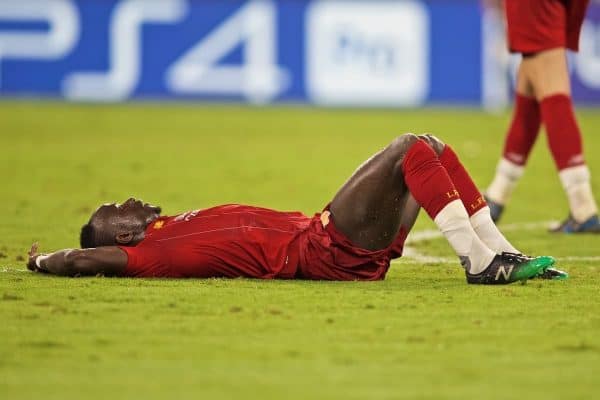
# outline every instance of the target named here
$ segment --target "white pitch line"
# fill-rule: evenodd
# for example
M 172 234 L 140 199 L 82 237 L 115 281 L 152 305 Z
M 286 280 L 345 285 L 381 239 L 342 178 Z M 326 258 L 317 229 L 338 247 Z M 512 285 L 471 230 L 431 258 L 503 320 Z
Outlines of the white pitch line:
M 568 261 L 566 262 L 573 261 L 586 261 L 595 262 L 600 261 L 600 256 L 568 256 L 564 257 L 556 257 L 556 260 L 560 262 L 561 261 Z
M 426 240 L 443 237 L 440 231 L 436 229 L 428 229 L 426 230 L 418 231 L 410 233 L 406 241 L 406 244 L 417 243 Z M 531 230 L 542 228 L 546 228 L 550 225 L 556 221 L 550 221 L 548 222 L 541 222 L 519 223 L 504 225 L 501 227 L 503 232 L 504 231 Z
M 11 272 L 28 272 L 28 270 L 26 269 L 21 269 L 6 267 L 4 267 L 0 269 L 0 272 L 6 273 Z
M 397 264 L 405 262 L 416 261 L 420 263 L 453 264 L 458 264 L 458 259 L 450 257 L 431 256 L 421 253 L 411 246 L 423 241 L 440 238 L 443 236 L 439 230 L 429 229 L 410 233 L 406 240 L 403 255 L 404 260 L 401 259 L 393 260 L 391 264 Z M 543 228 L 547 228 L 557 221 L 546 221 L 542 222 L 514 223 L 502 226 L 502 231 L 506 232 L 522 230 L 533 230 Z M 600 256 L 568 256 L 556 258 L 558 262 L 572 262 L 583 261 L 600 262 Z
M 421 255 L 417 253 L 417 258 L 413 255 L 405 255 L 401 258 L 397 259 L 391 261 L 391 264 L 404 264 L 417 262 L 421 264 L 431 264 L 454 265 L 459 266 L 460 264 L 457 258 Z M 568 256 L 564 257 L 555 257 L 558 263 L 581 262 L 600 262 L 600 256 Z

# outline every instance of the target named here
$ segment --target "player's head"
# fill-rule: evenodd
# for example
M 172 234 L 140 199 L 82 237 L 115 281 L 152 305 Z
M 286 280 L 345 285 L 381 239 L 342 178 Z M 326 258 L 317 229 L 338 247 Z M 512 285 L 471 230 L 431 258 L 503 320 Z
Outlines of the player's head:
M 92 215 L 88 223 L 82 227 L 81 231 L 80 240 L 81 247 L 85 248 L 116 245 L 134 245 L 143 240 L 146 226 L 160 216 L 161 208 L 154 206 L 132 198 L 130 198 L 121 204 L 113 203 L 101 205 Z

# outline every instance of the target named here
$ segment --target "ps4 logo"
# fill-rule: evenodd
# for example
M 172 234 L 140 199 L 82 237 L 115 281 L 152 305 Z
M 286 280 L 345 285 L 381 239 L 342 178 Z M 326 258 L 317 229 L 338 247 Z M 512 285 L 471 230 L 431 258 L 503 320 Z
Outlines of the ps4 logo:
M 482 22 L 478 0 L 447 2 L 424 0 L 92 0 L 0 0 L 0 96 L 58 96 L 77 101 L 119 101 L 133 98 L 194 98 L 243 101 L 258 104 L 280 101 L 307 102 L 322 105 L 417 107 L 428 102 L 480 104 L 495 107 L 506 105 L 511 97 L 510 64 L 504 41 L 503 17 L 484 13 Z M 592 3 L 581 34 L 580 52 L 572 61 L 574 99 L 591 103 L 600 102 L 600 5 Z M 465 17 L 464 26 L 456 30 L 456 19 Z
M 202 37 L 166 68 L 164 75 L 165 85 L 173 94 L 191 94 L 238 95 L 251 102 L 262 103 L 271 101 L 284 90 L 289 83 L 289 78 L 286 70 L 277 65 L 276 20 L 275 3 L 271 0 L 250 0 L 234 11 L 226 20 Z M 115 101 L 127 99 L 133 94 L 141 78 L 142 70 L 143 28 L 150 24 L 175 24 L 184 20 L 189 14 L 188 0 L 120 0 L 113 7 L 108 28 L 108 48 L 95 50 L 108 52 L 108 68 L 103 71 L 74 71 L 66 74 L 61 84 L 62 95 L 72 100 Z M 77 1 L 72 0 L 1 0 L 0 5 L 0 21 L 18 22 L 25 26 L 32 23 L 45 25 L 47 29 L 25 30 L 0 30 L 0 91 L 2 88 L 2 64 L 7 60 L 59 60 L 69 56 L 76 48 L 81 38 L 82 23 Z M 240 64 L 224 64 L 218 62 L 237 47 L 241 47 L 243 55 Z
M 64 57 L 72 51 L 78 42 L 80 34 L 79 14 L 77 8 L 71 0 L 2 0 L 0 4 L 0 21 L 17 21 L 25 24 L 30 23 L 41 23 L 48 26 L 44 31 L 36 30 L 22 32 L 11 30 L 0 31 L 0 86 L 2 83 L 2 64 L 5 60 L 16 59 L 43 60 L 54 60 Z

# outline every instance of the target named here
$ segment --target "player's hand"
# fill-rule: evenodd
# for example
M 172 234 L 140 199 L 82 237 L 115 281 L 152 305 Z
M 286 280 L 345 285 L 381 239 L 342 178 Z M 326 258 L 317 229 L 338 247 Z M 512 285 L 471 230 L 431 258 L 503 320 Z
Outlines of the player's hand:
M 43 272 L 37 267 L 36 262 L 37 257 L 41 254 L 38 254 L 38 243 L 33 243 L 28 253 L 28 257 L 27 268 L 32 271 L 35 272 Z

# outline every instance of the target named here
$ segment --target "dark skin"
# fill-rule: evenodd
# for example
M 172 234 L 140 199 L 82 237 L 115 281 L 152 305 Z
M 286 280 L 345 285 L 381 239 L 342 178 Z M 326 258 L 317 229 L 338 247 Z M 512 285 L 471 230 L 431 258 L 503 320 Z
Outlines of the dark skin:
M 100 206 L 91 217 L 90 222 L 106 239 L 108 245 L 89 249 L 66 249 L 49 254 L 41 263 L 41 268 L 38 268 L 35 262 L 37 257 L 44 254 L 38 254 L 38 243 L 33 244 L 29 252 L 29 257 L 27 266 L 30 270 L 64 276 L 76 276 L 97 275 L 116 276 L 121 275 L 127 264 L 127 254 L 116 245 L 127 246 L 133 246 L 143 240 L 146 227 L 160 216 L 161 208 L 149 204 L 145 204 L 139 200 L 131 198 L 120 204 L 113 203 Z
M 407 232 L 411 229 L 418 215 L 420 207 L 410 193 L 404 181 L 402 167 L 402 162 L 406 153 L 417 140 L 425 140 L 439 156 L 446 145 L 432 135 L 420 135 L 405 134 L 399 137 L 360 166 L 334 197 L 330 207 L 330 214 L 324 213 L 323 224 L 328 223 L 329 217 L 333 219 L 337 229 L 347 236 L 357 246 L 370 250 L 378 250 L 386 248 L 394 241 L 402 226 Z M 161 208 L 131 198 L 121 204 L 112 203 L 100 206 L 91 217 L 90 222 L 101 235 L 104 246 L 86 249 L 67 249 L 48 254 L 38 254 L 38 244 L 33 244 L 30 251 L 27 267 L 32 271 L 64 276 L 88 276 L 92 275 L 121 276 L 127 266 L 127 254 L 117 246 L 133 246 L 143 240 L 146 227 L 160 216 Z M 41 256 L 45 257 L 40 262 L 40 268 L 36 264 L 36 259 Z
M 394 240 L 403 226 L 408 232 L 415 223 L 420 207 L 410 193 L 404 181 L 403 173 L 401 165 L 405 154 L 417 140 L 425 140 L 439 156 L 446 145 L 433 135 L 419 135 L 405 134 L 396 139 L 384 149 L 373 156 L 362 165 L 357 170 L 336 194 L 331 204 L 330 209 L 336 227 L 354 243 L 360 247 L 370 250 L 379 250 L 388 247 Z

